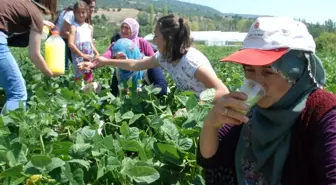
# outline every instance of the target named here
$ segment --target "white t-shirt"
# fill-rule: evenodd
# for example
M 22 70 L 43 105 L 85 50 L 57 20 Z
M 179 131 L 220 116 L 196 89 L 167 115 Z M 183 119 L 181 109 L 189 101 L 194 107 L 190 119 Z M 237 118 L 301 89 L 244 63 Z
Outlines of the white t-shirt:
M 195 77 L 195 73 L 198 68 L 202 66 L 209 66 L 212 71 L 213 69 L 209 61 L 205 55 L 195 48 L 190 47 L 186 55 L 183 56 L 180 60 L 175 66 L 172 64 L 164 60 L 158 50 L 155 55 L 156 60 L 160 65 L 160 66 L 168 72 L 174 81 L 178 89 L 182 90 L 183 91 L 194 91 L 198 96 L 202 91 L 206 90 L 206 88 L 204 84 L 197 79 Z
M 85 42 L 89 42 L 92 43 L 92 26 L 91 26 L 87 23 L 85 23 L 81 25 L 80 25 L 77 23 L 75 21 L 73 25 L 76 27 L 76 31 L 75 42 L 76 44 Z
M 60 13 L 59 18 L 56 24 L 59 30 L 62 30 L 63 25 L 64 21 L 65 21 L 71 25 L 74 23 L 74 14 L 72 10 L 65 12 L 65 10 L 63 10 L 61 14 Z

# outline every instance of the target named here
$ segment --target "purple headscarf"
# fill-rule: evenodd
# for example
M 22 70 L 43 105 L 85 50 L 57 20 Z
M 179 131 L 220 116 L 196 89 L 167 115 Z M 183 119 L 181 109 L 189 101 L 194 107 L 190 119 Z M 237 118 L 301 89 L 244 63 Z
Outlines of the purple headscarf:
M 131 40 L 135 43 L 136 43 L 139 48 L 139 40 L 138 36 L 139 32 L 139 27 L 140 27 L 138 22 L 135 19 L 131 18 L 127 18 L 121 23 L 123 24 L 125 23 L 126 24 L 130 27 L 132 35 L 128 38 Z

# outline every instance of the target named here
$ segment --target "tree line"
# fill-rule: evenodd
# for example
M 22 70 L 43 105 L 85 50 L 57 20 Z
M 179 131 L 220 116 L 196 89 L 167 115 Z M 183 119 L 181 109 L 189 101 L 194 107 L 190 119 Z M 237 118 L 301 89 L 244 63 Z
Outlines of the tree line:
M 187 15 L 180 12 L 173 12 L 166 3 L 163 8 L 156 9 L 153 4 L 149 4 L 148 9 L 142 11 L 138 14 L 137 19 L 140 25 L 140 36 L 145 36 L 148 34 L 153 33 L 155 24 L 158 19 L 162 16 L 167 14 L 172 13 L 185 17 L 189 22 L 191 30 L 194 31 L 227 31 L 248 32 L 252 23 L 255 21 L 255 18 L 244 18 L 240 16 L 236 15 L 232 16 L 216 16 L 212 17 L 202 16 L 197 16 Z M 330 43 L 336 36 L 336 24 L 333 20 L 329 19 L 322 23 L 310 23 L 303 19 L 296 19 L 307 25 L 308 30 L 313 36 L 317 42 L 317 49 L 326 48 L 332 48 L 330 50 L 336 49 L 336 42 Z M 110 23 L 104 14 L 100 16 L 96 16 L 92 19 L 95 25 L 95 37 L 106 37 L 106 32 L 112 33 L 116 33 L 119 29 L 120 24 L 114 23 Z M 116 10 L 114 11 L 120 11 L 120 9 Z

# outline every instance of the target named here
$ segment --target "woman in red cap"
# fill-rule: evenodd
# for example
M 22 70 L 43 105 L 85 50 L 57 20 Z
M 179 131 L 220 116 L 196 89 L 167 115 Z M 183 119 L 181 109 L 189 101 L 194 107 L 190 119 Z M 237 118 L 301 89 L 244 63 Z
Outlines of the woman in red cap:
M 327 185 L 336 184 L 336 96 L 322 89 L 325 82 L 325 72 L 320 60 L 315 54 L 315 44 L 305 25 L 290 18 L 284 17 L 260 17 L 252 26 L 243 43 L 243 49 L 221 60 L 223 62 L 234 62 L 242 65 L 246 78 L 260 83 L 265 88 L 265 94 L 250 111 L 245 101 L 248 96 L 241 92 L 233 92 L 226 95 L 216 103 L 205 119 L 203 128 L 201 132 L 197 157 L 198 164 L 204 168 L 206 185 L 219 184 L 262 185 L 315 185 L 320 184 Z M 247 116 L 239 112 L 248 111 Z

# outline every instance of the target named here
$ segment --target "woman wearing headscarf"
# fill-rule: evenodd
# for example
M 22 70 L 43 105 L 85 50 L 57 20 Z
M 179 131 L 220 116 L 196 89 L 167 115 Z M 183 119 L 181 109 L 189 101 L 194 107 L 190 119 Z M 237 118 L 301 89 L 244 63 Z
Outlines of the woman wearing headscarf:
M 149 42 L 142 38 L 138 37 L 139 31 L 139 25 L 137 21 L 135 19 L 131 18 L 127 18 L 122 22 L 119 36 L 120 34 L 120 38 L 116 36 L 115 40 L 111 40 L 115 41 L 121 38 L 127 38 L 133 41 L 139 48 L 141 53 L 145 56 L 149 57 L 154 55 L 155 54 Z M 154 87 L 158 87 L 162 89 L 161 90 L 159 94 L 158 93 L 159 96 L 167 94 L 167 83 L 163 72 L 160 66 L 155 68 L 146 70 L 145 75 L 149 82 L 149 84 L 153 84 Z M 118 95 L 117 77 L 115 72 L 112 79 L 111 88 L 112 94 L 116 96 Z M 112 42 L 112 43 L 103 55 L 104 58 L 111 59 L 113 55 L 113 53 L 112 48 L 114 43 Z
M 117 59 L 131 59 L 138 60 L 142 58 L 143 57 L 137 45 L 129 39 L 125 38 L 122 38 L 118 40 L 113 44 L 112 51 L 113 55 L 112 58 Z M 146 82 L 144 71 L 138 71 L 132 72 L 134 71 L 129 71 L 117 68 L 116 69 L 117 85 L 122 84 L 120 83 L 126 84 L 129 79 L 131 79 L 132 83 L 132 87 L 136 87 L 136 89 L 141 89 L 142 85 L 148 83 L 148 81 Z
M 199 147 L 197 157 L 198 164 L 204 168 L 206 184 L 271 185 L 315 185 L 319 184 L 327 185 L 336 184 L 336 96 L 322 89 L 325 82 L 325 72 L 321 62 L 315 53 L 315 42 L 304 24 L 287 17 L 261 17 L 256 20 L 251 27 L 243 43 L 243 49 L 221 60 L 225 62 L 234 62 L 242 65 L 246 78 L 260 83 L 265 89 L 266 95 L 259 100 L 256 105 L 252 107 L 247 115 L 242 114 L 239 110 L 247 111 L 249 109 L 245 102 L 247 95 L 241 92 L 231 92 L 218 101 L 205 118 L 199 141 Z

